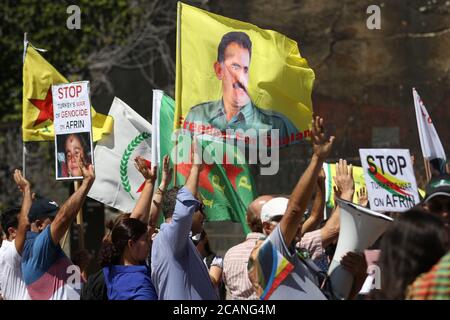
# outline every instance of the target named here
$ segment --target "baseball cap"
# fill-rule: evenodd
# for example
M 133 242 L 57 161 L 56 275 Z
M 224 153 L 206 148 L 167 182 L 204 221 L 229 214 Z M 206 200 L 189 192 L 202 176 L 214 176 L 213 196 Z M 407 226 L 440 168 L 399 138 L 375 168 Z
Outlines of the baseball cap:
M 289 200 L 289 199 L 282 197 L 277 197 L 270 200 L 262 206 L 261 213 L 261 219 L 262 223 L 270 221 L 272 219 L 277 216 L 283 216 L 286 211 Z
M 40 218 L 55 217 L 59 209 L 59 207 L 57 203 L 56 202 L 46 198 L 42 197 L 37 199 L 33 202 L 28 215 L 29 222 L 31 223 Z
M 429 201 L 433 198 L 437 196 L 445 196 L 450 197 L 450 176 L 449 174 L 445 174 L 437 177 L 433 177 L 427 185 L 426 188 L 426 193 L 424 202 L 428 202 Z

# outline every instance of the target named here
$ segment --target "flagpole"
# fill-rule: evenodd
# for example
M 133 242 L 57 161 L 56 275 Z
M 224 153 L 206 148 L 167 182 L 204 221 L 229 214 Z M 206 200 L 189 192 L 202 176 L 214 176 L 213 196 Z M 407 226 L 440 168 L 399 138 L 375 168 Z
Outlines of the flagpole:
M 79 249 L 84 249 L 84 237 L 83 218 L 83 214 L 82 207 L 81 207 L 77 215 L 77 222 L 79 230 L 79 235 L 78 233 L 79 239 L 78 240 L 79 245 Z M 80 185 L 80 181 L 76 180 L 78 181 L 74 181 L 74 190 L 75 192 L 79 189 Z
M 431 178 L 431 174 L 429 162 L 424 157 L 424 164 L 426 176 L 426 183 L 428 183 L 429 182 Z
M 26 178 L 26 155 L 27 153 L 25 141 L 23 139 L 23 127 L 22 130 L 22 173 L 24 178 Z M 27 37 L 27 32 L 25 32 L 24 35 L 24 43 L 23 60 L 23 64 L 24 66 L 26 54 L 28 42 Z

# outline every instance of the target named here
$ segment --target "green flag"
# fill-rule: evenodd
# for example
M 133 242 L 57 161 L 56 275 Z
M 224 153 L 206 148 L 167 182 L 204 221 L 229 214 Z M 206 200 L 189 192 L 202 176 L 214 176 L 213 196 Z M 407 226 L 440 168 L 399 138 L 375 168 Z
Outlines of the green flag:
M 248 166 L 237 148 L 215 141 L 208 141 L 202 140 L 203 156 L 208 156 L 209 160 L 201 173 L 199 183 L 199 192 L 205 207 L 208 221 L 227 221 L 240 222 L 246 235 L 250 231 L 246 221 L 246 211 L 249 204 L 256 196 L 256 190 L 253 179 Z M 187 161 L 181 161 L 181 148 L 177 148 L 178 155 L 174 152 L 175 142 L 172 138 L 175 107 L 175 101 L 159 90 L 153 90 L 153 139 L 154 161 L 161 163 L 164 155 L 169 154 L 171 158 L 171 163 L 178 162 L 176 169 L 176 185 L 184 185 L 192 165 Z M 188 137 L 180 135 L 179 141 Z

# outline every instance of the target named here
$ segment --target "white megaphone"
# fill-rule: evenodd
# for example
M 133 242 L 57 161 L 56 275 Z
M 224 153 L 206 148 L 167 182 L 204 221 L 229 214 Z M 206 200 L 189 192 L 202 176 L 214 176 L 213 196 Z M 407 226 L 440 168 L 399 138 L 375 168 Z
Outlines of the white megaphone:
M 354 280 L 352 275 L 340 265 L 340 261 L 345 254 L 350 251 L 355 252 L 362 253 L 376 241 L 385 231 L 393 219 L 387 216 L 370 210 L 341 199 L 336 199 L 340 209 L 340 230 L 336 250 L 328 271 L 330 277 L 333 290 L 336 297 L 342 299 L 347 299 L 351 289 Z

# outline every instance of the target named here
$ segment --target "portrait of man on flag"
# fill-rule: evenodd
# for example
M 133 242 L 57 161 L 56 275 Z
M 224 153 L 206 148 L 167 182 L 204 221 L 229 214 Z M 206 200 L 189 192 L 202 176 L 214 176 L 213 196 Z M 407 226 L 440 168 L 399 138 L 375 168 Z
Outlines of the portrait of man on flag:
M 178 9 L 176 74 L 174 130 L 180 128 L 189 133 L 215 137 L 231 142 L 243 140 L 246 144 L 254 146 L 278 145 L 282 147 L 301 142 L 310 138 L 310 124 L 312 117 L 312 105 L 311 94 L 315 76 L 306 59 L 301 56 L 297 42 L 276 31 L 262 29 L 249 23 L 225 17 L 179 2 Z M 269 132 L 273 129 L 278 129 L 278 139 L 275 132 Z
M 250 37 L 244 32 L 232 31 L 223 35 L 218 46 L 217 53 L 217 60 L 213 65 L 213 69 L 217 78 L 222 84 L 222 97 L 218 100 L 205 102 L 192 107 L 189 112 L 184 122 L 184 128 L 195 133 L 204 133 L 216 129 L 222 132 L 227 129 L 241 129 L 245 130 L 252 129 L 261 130 L 278 129 L 280 138 L 288 137 L 292 134 L 297 134 L 298 130 L 295 126 L 287 117 L 280 113 L 269 109 L 265 110 L 255 105 L 250 96 L 248 91 L 249 73 L 251 63 L 252 47 L 252 43 Z

